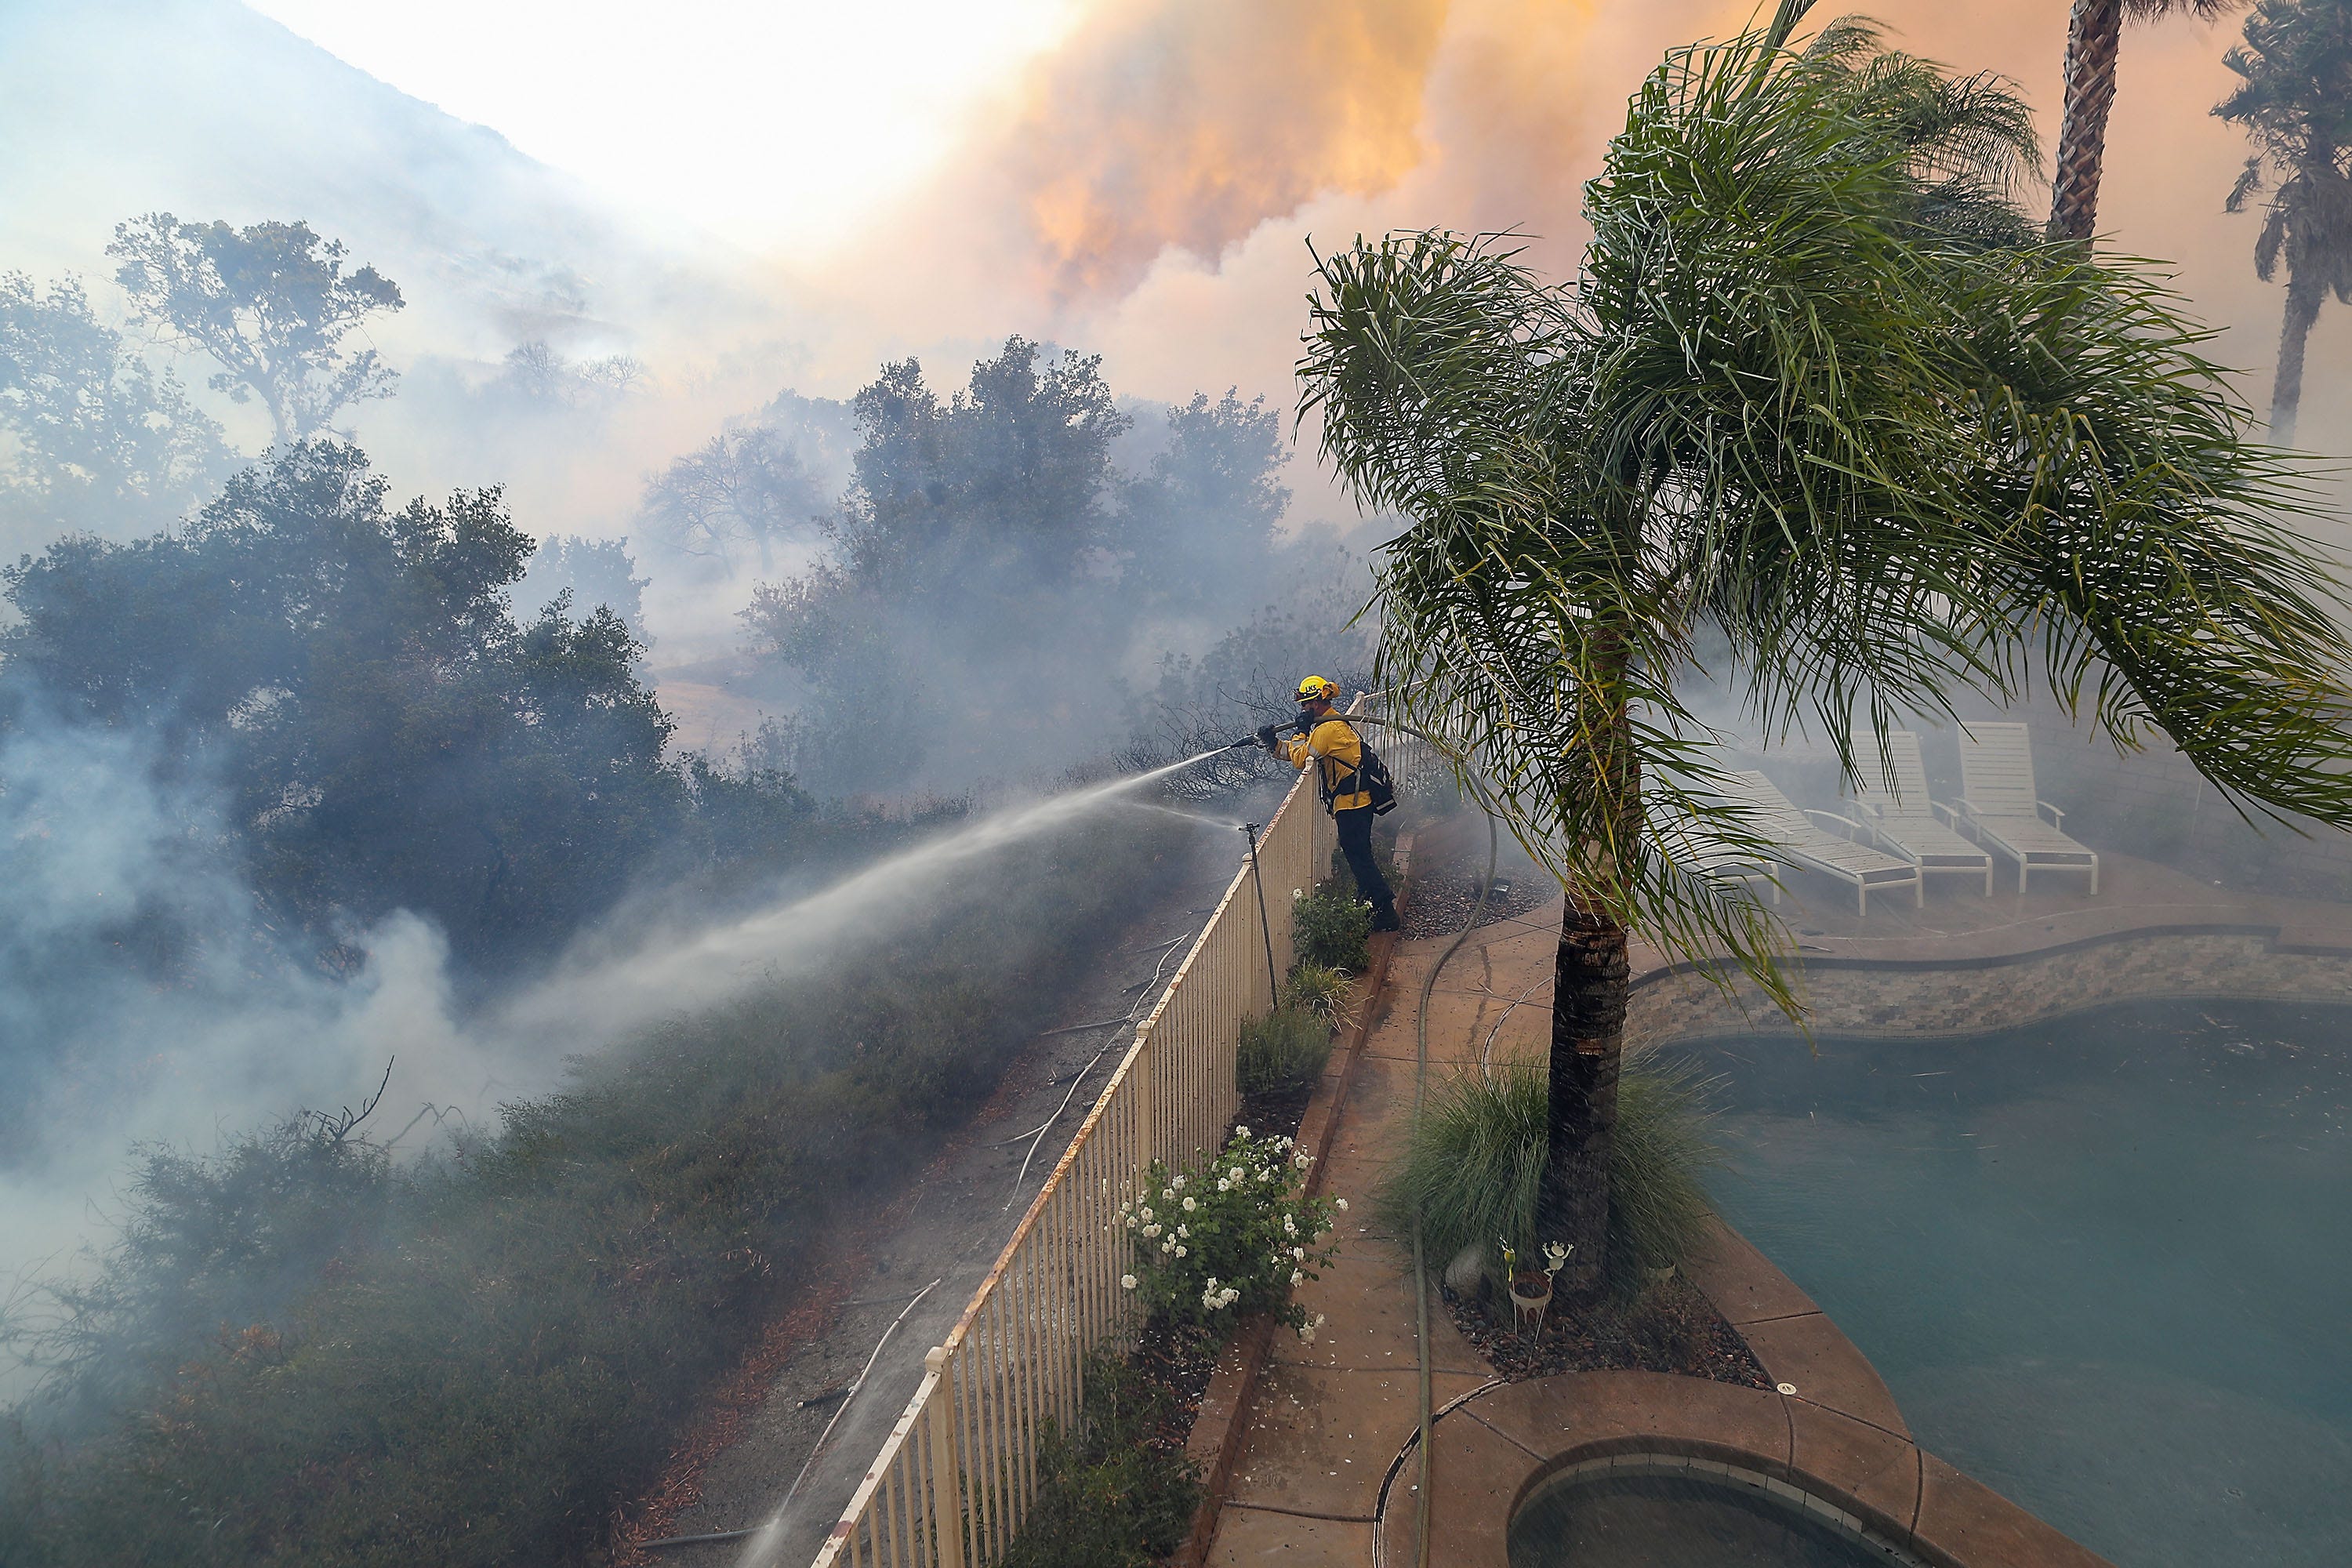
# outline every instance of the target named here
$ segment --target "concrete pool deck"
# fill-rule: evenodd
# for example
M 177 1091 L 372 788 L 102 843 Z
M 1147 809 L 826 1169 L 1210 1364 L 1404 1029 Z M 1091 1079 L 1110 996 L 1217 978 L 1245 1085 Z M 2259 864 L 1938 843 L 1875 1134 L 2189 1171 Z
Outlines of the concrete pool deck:
M 1574 1373 L 1503 1384 L 1431 1298 L 1433 1428 L 1431 1563 L 1504 1565 L 1508 1521 L 1532 1488 L 1569 1465 L 1615 1454 L 1678 1455 L 1704 1469 L 1748 1468 L 1844 1513 L 1942 1568 L 2095 1568 L 2105 1561 L 1916 1446 L 1879 1375 L 1830 1320 L 1769 1260 L 1727 1229 L 1689 1271 L 1788 1394 L 1643 1373 Z M 1782 910 L 1803 949 L 1809 994 L 1823 1032 L 1963 1033 L 2135 994 L 2261 994 L 2352 1001 L 2352 908 L 2226 894 L 2141 860 L 2104 855 L 2102 895 L 2092 900 L 2056 878 L 2024 898 L 1936 887 L 1922 911 L 1887 902 L 1858 921 L 1827 890 L 1795 883 Z M 1214 1564 L 1411 1564 L 1417 1542 L 1417 1352 L 1410 1249 L 1370 1222 L 1364 1202 L 1405 1134 L 1414 1092 L 1415 997 L 1448 937 L 1399 945 L 1381 1012 L 1352 1058 L 1334 1061 L 1325 1091 L 1334 1125 L 1319 1186 L 1353 1201 L 1339 1263 L 1300 1289 L 1301 1303 L 1328 1319 L 1315 1344 L 1279 1335 L 1240 1417 L 1245 1427 L 1229 1473 L 1215 1476 L 1217 1520 L 1205 1561 Z M 1428 1048 L 1433 1067 L 1537 1056 L 1545 1048 L 1558 902 L 1482 929 L 1449 963 L 1431 1000 Z M 1636 953 L 1637 1005 L 1652 1037 L 1758 1025 L 1698 976 L 1673 973 L 1655 953 Z

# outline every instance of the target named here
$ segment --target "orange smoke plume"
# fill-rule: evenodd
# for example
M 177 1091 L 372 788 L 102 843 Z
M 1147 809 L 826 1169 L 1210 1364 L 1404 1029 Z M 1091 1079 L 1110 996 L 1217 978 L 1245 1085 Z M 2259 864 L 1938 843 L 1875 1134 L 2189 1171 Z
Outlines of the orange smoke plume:
M 1444 0 L 1407 0 L 1350 5 L 1318 0 L 1134 0 L 1099 9 L 1030 81 L 1001 162 L 1055 298 L 1096 296 L 1129 288 L 1167 247 L 1212 258 L 1269 216 L 1292 211 L 1319 194 L 1370 195 L 1389 187 L 1423 160 L 1423 85 L 1435 56 L 1447 9 Z

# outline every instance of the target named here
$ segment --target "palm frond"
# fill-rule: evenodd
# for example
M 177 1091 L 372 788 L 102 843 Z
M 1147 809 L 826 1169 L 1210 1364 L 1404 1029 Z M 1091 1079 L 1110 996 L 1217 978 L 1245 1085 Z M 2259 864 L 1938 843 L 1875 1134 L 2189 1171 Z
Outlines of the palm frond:
M 2249 156 L 2225 200 L 2225 211 L 2233 214 L 2242 211 L 2244 203 L 2248 196 L 2261 190 L 2263 186 L 2264 174 L 2263 160 L 2258 156 Z

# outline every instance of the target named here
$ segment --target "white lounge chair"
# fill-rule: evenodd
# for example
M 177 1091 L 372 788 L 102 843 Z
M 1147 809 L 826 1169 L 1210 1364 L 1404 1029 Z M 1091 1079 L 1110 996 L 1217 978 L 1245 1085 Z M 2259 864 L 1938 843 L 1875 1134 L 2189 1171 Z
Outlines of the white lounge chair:
M 1662 804 L 1649 804 L 1651 831 L 1675 858 L 1704 876 L 1747 886 L 1761 882 L 1774 906 L 1781 900 L 1775 860 L 1749 847 L 1732 844 L 1700 822 L 1668 812 Z
M 1868 892 L 1904 887 L 1913 889 L 1916 904 L 1925 904 L 1920 868 L 1870 846 L 1865 826 L 1833 813 L 1799 809 L 1760 772 L 1748 771 L 1726 775 L 1726 794 L 1748 813 L 1755 833 L 1777 845 L 1776 853 L 1786 864 L 1841 880 L 1856 889 L 1859 911 L 1866 917 Z M 1831 831 L 1819 824 L 1834 822 L 1843 832 Z
M 1916 733 L 1909 731 L 1888 731 L 1884 750 L 1886 770 L 1865 768 L 1853 801 L 1877 846 L 1919 868 L 1923 875 L 1981 875 L 1986 896 L 1992 894 L 1994 869 L 1991 853 L 1958 832 L 1956 809 L 1931 800 Z M 1859 735 L 1854 742 L 1855 754 L 1862 757 L 1874 749 Z M 1885 771 L 1893 773 L 1894 794 L 1884 786 Z
M 2032 868 L 2088 871 L 2090 895 L 2098 891 L 2098 856 L 2063 831 L 2063 811 L 2038 797 L 2026 723 L 1986 722 L 1960 726 L 1964 797 L 1956 803 L 1960 819 L 1979 842 L 2018 863 L 2020 893 L 2026 891 Z

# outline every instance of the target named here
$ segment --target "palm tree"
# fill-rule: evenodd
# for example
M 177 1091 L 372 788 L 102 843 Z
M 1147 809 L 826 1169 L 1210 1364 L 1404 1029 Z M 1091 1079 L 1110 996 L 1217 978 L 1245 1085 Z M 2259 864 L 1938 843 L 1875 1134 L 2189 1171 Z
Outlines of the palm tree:
M 2227 795 L 2252 807 L 2352 822 L 2352 744 L 2337 724 L 2352 653 L 2327 612 L 2335 585 L 2291 521 L 2294 493 L 2164 290 L 2042 233 L 2009 198 L 2034 151 L 2024 107 L 1996 79 L 1951 79 L 1845 23 L 1798 55 L 1757 36 L 1676 51 L 1643 83 L 1584 204 L 1594 235 L 1574 283 L 1541 282 L 1504 237 L 1396 235 L 1318 261 L 1299 409 L 1360 501 L 1412 520 L 1379 563 L 1380 671 L 1408 722 L 1440 739 L 1568 893 L 1558 952 L 1541 1233 L 1575 1246 L 1566 1289 L 1591 1289 L 1605 1263 L 1608 1168 L 1633 931 L 1796 1011 L 1782 929 L 1743 891 L 1701 875 L 1690 847 L 1698 837 L 1758 840 L 1722 796 L 1716 755 L 1688 693 L 1715 677 L 1768 739 L 1812 716 L 1855 775 L 1854 724 L 1883 733 L 1899 711 L 1948 715 L 1963 692 L 2012 700 L 2035 679 L 2125 748 L 2160 730 Z M 1728 647 L 1727 668 L 1701 669 L 1700 647 Z
M 2284 259 L 2288 289 L 2269 422 L 2273 437 L 2283 445 L 2294 440 L 2307 337 L 2327 293 L 2352 303 L 2352 0 L 2262 0 L 2245 27 L 2244 43 L 2225 55 L 2225 64 L 2243 79 L 2241 87 L 2211 112 L 2244 128 L 2256 148 L 2225 204 L 2234 213 L 2263 184 L 2267 168 L 2283 174 L 2272 196 L 2255 249 L 2257 277 L 2268 283 Z
M 2058 149 L 2050 232 L 2053 238 L 2088 240 L 2095 232 L 2107 121 L 2115 96 L 2116 63 L 2124 18 L 2147 20 L 2186 11 L 2210 20 L 2237 7 L 2244 0 L 2074 0 L 2065 59 L 2063 110 Z

